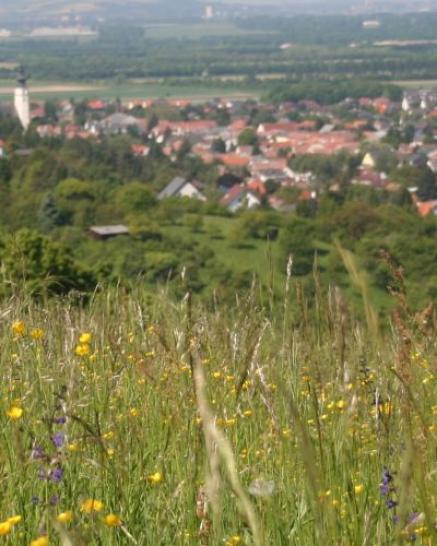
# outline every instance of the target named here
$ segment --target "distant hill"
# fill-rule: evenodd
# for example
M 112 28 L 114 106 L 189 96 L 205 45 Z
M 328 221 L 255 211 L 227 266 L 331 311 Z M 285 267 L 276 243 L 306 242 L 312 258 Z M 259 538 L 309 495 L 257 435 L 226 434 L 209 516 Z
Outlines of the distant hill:
M 428 9 L 437 10 L 437 0 L 369 0 L 364 3 L 359 0 L 294 0 L 0 0 L 0 17 L 1 25 L 15 24 L 21 26 L 34 26 L 42 23 L 65 22 L 85 23 L 117 19 L 129 19 L 137 21 L 151 18 L 168 19 L 191 17 L 201 17 L 205 4 L 211 4 L 226 14 L 250 15 L 250 7 L 256 8 L 256 12 L 272 15 L 276 12 L 294 13 L 305 12 L 332 13 L 336 12 L 347 13 L 388 11 L 393 12 Z M 275 11 L 271 11 L 275 6 Z
M 12 23 L 19 26 L 32 26 L 50 23 L 81 23 L 98 22 L 104 20 L 125 19 L 140 20 L 152 17 L 159 18 L 191 17 L 200 16 L 203 12 L 203 5 L 197 0 L 183 0 L 183 2 L 176 0 L 0 0 L 0 18 L 2 27 Z

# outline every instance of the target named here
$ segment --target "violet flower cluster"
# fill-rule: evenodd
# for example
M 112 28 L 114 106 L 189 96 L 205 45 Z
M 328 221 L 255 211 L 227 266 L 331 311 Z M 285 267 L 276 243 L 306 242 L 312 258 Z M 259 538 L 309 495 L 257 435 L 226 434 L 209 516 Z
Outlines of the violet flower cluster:
M 64 477 L 64 469 L 62 463 L 63 450 L 66 443 L 66 435 L 63 429 L 67 422 L 67 418 L 62 397 L 60 396 L 61 402 L 57 405 L 55 415 L 51 420 L 50 426 L 51 430 L 50 437 L 50 447 L 46 450 L 42 444 L 35 440 L 32 447 L 31 456 L 32 460 L 39 463 L 37 475 L 38 479 L 50 482 L 56 487 L 61 483 Z M 59 492 L 55 490 L 48 503 L 53 506 L 58 504 L 60 499 Z M 31 498 L 33 505 L 40 504 L 41 500 L 36 495 Z

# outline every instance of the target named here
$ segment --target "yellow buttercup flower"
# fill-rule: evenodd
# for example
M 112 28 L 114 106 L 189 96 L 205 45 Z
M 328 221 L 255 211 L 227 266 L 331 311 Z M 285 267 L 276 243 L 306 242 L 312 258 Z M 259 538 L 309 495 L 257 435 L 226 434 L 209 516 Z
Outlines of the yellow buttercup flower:
M 120 517 L 118 515 L 114 514 L 108 514 L 103 520 L 106 525 L 110 527 L 117 527 L 122 525 L 122 521 Z
M 43 338 L 44 336 L 44 330 L 40 329 L 41 328 L 37 328 L 32 330 L 30 336 L 31 334 L 32 339 L 37 340 L 39 340 Z
M 13 332 L 17 335 L 22 336 L 26 333 L 26 326 L 24 322 L 22 321 L 15 321 L 12 325 L 11 327 Z
M 56 518 L 58 522 L 66 524 L 71 522 L 72 521 L 74 516 L 72 511 L 67 511 L 59 514 L 58 514 Z
M 81 356 L 81 357 L 89 355 L 91 351 L 90 348 L 91 347 L 87 344 L 78 344 L 75 349 L 75 353 L 77 356 Z
M 163 476 L 161 472 L 156 472 L 153 474 L 149 474 L 151 475 L 147 476 L 147 481 L 153 485 L 156 485 L 162 482 L 163 480 Z
M 0 536 L 3 536 L 9 534 L 12 528 L 12 524 L 8 521 L 6 521 L 0 523 Z
M 79 340 L 81 344 L 90 344 L 90 343 L 92 339 L 92 334 L 88 332 L 84 332 L 86 333 L 82 333 L 79 339 Z
M 87 499 L 87 500 L 83 502 L 80 509 L 81 511 L 86 513 L 99 512 L 103 510 L 104 506 L 104 505 L 101 501 L 94 499 Z
M 15 516 L 9 517 L 7 520 L 7 522 L 11 524 L 12 526 L 17 524 L 21 522 L 22 521 L 22 517 L 21 515 L 17 515 Z
M 23 410 L 21 407 L 17 406 L 11 406 L 9 410 L 7 410 L 6 414 L 12 421 L 16 421 L 20 419 L 21 418 L 23 414 Z
M 242 540 L 240 536 L 239 535 L 235 535 L 231 537 L 226 541 L 226 546 L 236 546 L 242 544 Z
M 48 546 L 49 544 L 49 540 L 47 534 L 36 539 L 31 541 L 30 546 Z
M 364 490 L 364 486 L 363 484 L 359 484 L 355 486 L 354 489 L 355 494 L 361 494 Z

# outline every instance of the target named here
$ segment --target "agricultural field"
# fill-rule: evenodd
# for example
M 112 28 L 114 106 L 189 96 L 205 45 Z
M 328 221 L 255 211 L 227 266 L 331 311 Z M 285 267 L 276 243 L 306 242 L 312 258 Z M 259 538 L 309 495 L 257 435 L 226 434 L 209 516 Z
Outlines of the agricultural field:
M 173 39 L 177 36 L 178 39 L 182 39 L 187 38 L 191 40 L 212 37 L 221 37 L 252 36 L 257 34 L 261 36 L 266 36 L 265 32 L 241 28 L 236 24 L 230 21 L 222 22 L 203 22 L 187 24 L 188 23 L 161 23 L 147 24 L 145 27 L 145 35 L 146 39 Z
M 73 98 L 78 100 L 94 97 L 111 100 L 118 98 L 125 100 L 140 98 L 166 98 L 175 97 L 203 101 L 219 96 L 240 99 L 255 98 L 259 96 L 257 92 L 243 86 L 234 87 L 230 85 L 224 86 L 220 83 L 200 86 L 181 81 L 180 84 L 161 81 L 145 81 L 141 83 L 137 81 L 97 81 L 89 83 L 72 82 L 34 81 L 30 80 L 29 85 L 29 91 L 32 98 L 39 100 L 62 98 Z M 0 101 L 9 101 L 13 100 L 14 84 L 13 80 L 0 80 Z
M 308 300 L 289 277 L 284 284 L 282 301 L 263 309 L 254 293 L 238 298 L 238 305 L 205 309 L 185 297 L 178 302 L 170 300 L 164 291 L 150 295 L 138 285 L 129 292 L 113 289 L 99 291 L 82 307 L 70 299 L 51 299 L 42 303 L 17 294 L 1 304 L 2 329 L 0 422 L 3 495 L 0 501 L 2 542 L 9 545 L 191 545 L 369 545 L 414 544 L 431 546 L 435 537 L 436 362 L 435 319 L 429 310 L 416 317 L 407 314 L 400 292 L 396 319 L 379 325 L 371 307 L 367 307 L 367 321 L 357 321 L 338 292 L 326 293 L 315 286 L 315 296 Z
M 394 82 L 395 84 L 407 89 L 429 89 L 437 87 L 437 80 L 426 80 L 428 81 L 420 80 L 416 81 L 412 80 L 414 81 L 402 81 Z

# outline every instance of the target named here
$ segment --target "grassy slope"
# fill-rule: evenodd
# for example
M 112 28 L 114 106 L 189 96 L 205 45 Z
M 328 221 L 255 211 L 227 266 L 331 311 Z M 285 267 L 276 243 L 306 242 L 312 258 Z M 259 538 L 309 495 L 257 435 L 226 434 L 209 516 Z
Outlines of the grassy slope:
M 198 535 L 201 524 L 211 546 L 257 544 L 241 512 L 229 479 L 232 456 L 243 488 L 258 494 L 249 498 L 268 544 L 289 546 L 393 544 L 413 511 L 424 514 L 408 529 L 409 535 L 418 531 L 416 544 L 430 546 L 437 492 L 434 478 L 436 445 L 435 428 L 435 332 L 429 322 L 428 331 L 412 333 L 412 323 L 405 318 L 396 331 L 381 339 L 364 324 L 355 322 L 346 309 L 320 295 L 317 315 L 311 314 L 303 301 L 282 319 L 260 310 L 255 301 L 242 299 L 234 309 L 210 312 L 196 307 L 188 314 L 186 302 L 174 303 L 159 295 L 145 296 L 139 288 L 129 295 L 103 292 L 82 310 L 63 301 L 50 301 L 41 306 L 21 297 L 0 305 L 2 320 L 0 368 L 4 393 L 0 401 L 1 461 L 3 474 L 0 516 L 22 515 L 7 544 L 27 544 L 46 526 L 52 544 L 60 544 L 51 519 L 60 512 L 73 510 L 73 523 L 59 527 L 83 538 L 86 545 L 157 544 L 164 546 L 200 543 Z M 206 514 L 196 502 L 210 468 L 221 493 L 221 504 L 212 496 Z M 214 466 L 208 433 L 216 433 L 216 426 L 224 433 L 230 450 L 220 467 Z M 388 467 L 394 480 L 388 497 L 381 497 L 379 487 L 384 467 Z M 100 513 L 89 514 L 79 510 L 85 499 L 97 499 L 105 504 Z M 190 362 L 206 377 L 206 392 L 193 385 Z M 101 519 L 112 512 L 122 517 L 124 527 L 110 528 Z M 41 478 L 61 467 L 64 475 L 59 483 Z M 81 356 L 74 354 L 84 331 L 93 334 L 89 343 L 82 343 Z M 57 451 L 51 438 L 56 432 L 65 434 L 65 442 Z M 31 447 L 36 443 L 48 458 L 31 458 Z M 6 415 L 13 407 L 24 410 L 16 421 Z M 206 395 L 215 424 L 211 423 L 202 395 Z M 387 498 L 400 503 L 396 508 L 386 508 Z M 373 401 L 376 389 L 381 403 L 378 411 Z M 210 423 L 205 441 L 201 423 Z M 220 454 L 225 446 L 219 436 L 216 446 Z M 45 331 L 41 340 L 34 331 L 35 327 Z M 50 501 L 55 494 L 60 497 L 57 506 Z M 301 299 L 292 290 L 288 300 Z M 394 525 L 393 514 L 401 519 Z
M 164 228 L 163 232 L 170 235 L 194 239 L 200 244 L 212 249 L 221 263 L 238 271 L 252 271 L 258 275 L 263 283 L 267 282 L 269 271 L 269 253 L 275 262 L 278 256 L 278 245 L 275 243 L 269 244 L 265 241 L 251 239 L 247 245 L 239 246 L 235 243 L 229 237 L 237 220 L 233 218 L 224 218 L 213 216 L 205 216 L 204 223 L 201 231 L 197 233 L 192 231 L 188 226 L 172 226 Z

